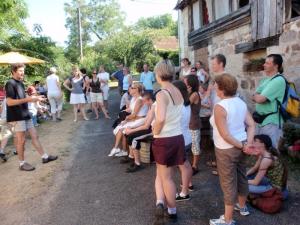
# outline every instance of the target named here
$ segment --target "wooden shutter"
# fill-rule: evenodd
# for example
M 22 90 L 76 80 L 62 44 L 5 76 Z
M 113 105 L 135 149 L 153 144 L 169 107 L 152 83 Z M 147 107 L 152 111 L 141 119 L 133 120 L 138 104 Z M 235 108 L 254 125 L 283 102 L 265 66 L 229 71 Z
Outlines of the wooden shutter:
M 282 32 L 283 20 L 283 1 L 285 0 L 252 0 L 251 3 L 251 8 L 252 30 L 252 38 L 254 41 L 265 38 L 271 37 L 281 33 Z

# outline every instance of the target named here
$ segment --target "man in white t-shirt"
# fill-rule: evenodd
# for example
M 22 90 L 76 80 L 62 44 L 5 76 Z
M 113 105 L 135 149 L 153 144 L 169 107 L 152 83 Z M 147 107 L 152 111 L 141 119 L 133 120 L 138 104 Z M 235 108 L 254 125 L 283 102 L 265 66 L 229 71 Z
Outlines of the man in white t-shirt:
M 106 109 L 107 111 L 108 109 L 108 105 L 109 89 L 109 83 L 108 85 L 109 79 L 109 73 L 106 72 L 105 69 L 104 65 L 101 65 L 99 68 L 99 73 L 97 75 L 101 84 L 101 89 L 103 93 L 104 104 Z
M 46 79 L 46 85 L 48 92 L 47 96 L 50 104 L 51 110 L 52 120 L 55 121 L 61 121 L 61 114 L 63 103 L 63 94 L 61 88 L 60 81 L 59 83 L 59 78 L 56 74 L 57 71 L 55 67 L 51 67 L 49 71 L 49 74 Z

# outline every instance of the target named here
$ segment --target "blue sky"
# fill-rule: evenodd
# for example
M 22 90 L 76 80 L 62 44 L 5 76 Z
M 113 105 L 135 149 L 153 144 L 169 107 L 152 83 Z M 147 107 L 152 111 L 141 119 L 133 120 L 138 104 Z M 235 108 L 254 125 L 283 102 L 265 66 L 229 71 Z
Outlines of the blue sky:
M 42 25 L 43 30 L 43 34 L 49 36 L 60 45 L 63 45 L 65 40 L 67 40 L 68 32 L 65 28 L 65 21 L 64 2 L 68 2 L 68 0 L 25 0 L 28 6 L 30 17 L 26 20 L 26 24 L 30 33 L 32 30 L 33 24 L 37 23 Z M 177 12 L 173 10 L 173 9 L 176 4 L 177 0 L 119 0 L 119 4 L 121 5 L 121 9 L 126 13 L 126 24 L 132 24 L 142 17 L 147 17 L 159 15 L 166 13 L 171 13 L 174 19 L 178 18 L 177 17 Z

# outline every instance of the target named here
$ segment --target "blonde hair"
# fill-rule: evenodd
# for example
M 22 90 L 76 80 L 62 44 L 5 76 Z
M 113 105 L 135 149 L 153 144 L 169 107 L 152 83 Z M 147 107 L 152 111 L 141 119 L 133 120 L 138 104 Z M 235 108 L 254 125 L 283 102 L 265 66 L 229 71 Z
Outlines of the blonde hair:
M 156 64 L 156 65 L 154 69 L 155 74 L 159 77 L 160 77 L 162 81 L 172 81 L 175 74 L 175 69 L 173 65 L 170 60 L 163 60 Z
M 137 88 L 139 93 L 142 94 L 144 89 L 143 83 L 142 85 L 140 82 L 133 82 L 131 86 L 131 87 L 135 86 L 133 87 Z

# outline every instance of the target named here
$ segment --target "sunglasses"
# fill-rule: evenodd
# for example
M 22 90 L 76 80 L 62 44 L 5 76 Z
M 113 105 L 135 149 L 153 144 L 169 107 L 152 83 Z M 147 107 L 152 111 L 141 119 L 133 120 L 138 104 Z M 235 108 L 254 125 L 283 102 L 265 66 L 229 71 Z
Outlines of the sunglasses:
M 96 73 L 91 73 L 94 74 L 98 74 Z

